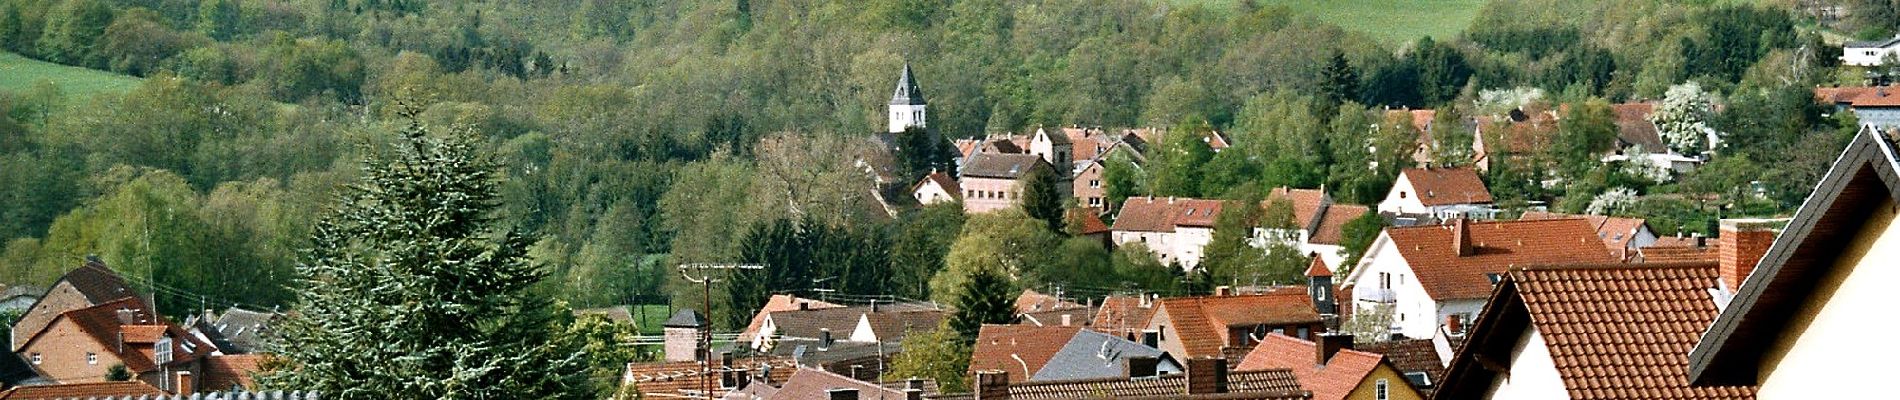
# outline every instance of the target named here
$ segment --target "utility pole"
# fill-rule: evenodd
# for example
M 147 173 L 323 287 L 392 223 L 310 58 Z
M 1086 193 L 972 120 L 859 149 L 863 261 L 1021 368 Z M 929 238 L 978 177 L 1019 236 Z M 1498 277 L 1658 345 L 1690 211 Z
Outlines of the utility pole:
M 700 375 L 702 393 L 708 400 L 713 398 L 713 386 L 710 376 L 711 354 L 710 350 L 711 342 L 711 326 L 712 321 L 710 293 L 711 284 L 724 281 L 713 277 L 709 274 L 709 270 L 758 270 L 763 269 L 764 265 L 750 264 L 723 264 L 690 263 L 677 266 L 684 279 L 692 283 L 701 284 L 704 290 L 704 306 L 707 326 L 699 332 L 699 351 L 704 351 L 700 361 L 702 369 Z M 694 270 L 698 271 L 698 276 L 687 271 Z

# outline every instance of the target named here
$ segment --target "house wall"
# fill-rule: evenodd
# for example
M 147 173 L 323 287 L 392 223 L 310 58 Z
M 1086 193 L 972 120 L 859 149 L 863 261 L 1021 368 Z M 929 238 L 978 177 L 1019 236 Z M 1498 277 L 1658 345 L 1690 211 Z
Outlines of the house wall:
M 926 110 L 926 105 L 890 105 L 889 108 L 890 117 L 888 119 L 888 132 L 895 133 L 899 133 L 904 131 L 911 126 L 916 126 L 921 127 L 926 126 L 927 117 Z
M 933 182 L 920 185 L 912 195 L 920 204 L 927 205 L 942 202 L 948 202 L 955 201 L 955 198 L 941 186 Z
M 1431 338 L 1442 319 L 1439 304 L 1429 296 L 1417 279 L 1409 264 L 1388 236 L 1382 233 L 1349 277 L 1348 282 L 1353 288 L 1355 302 L 1370 306 L 1382 302 L 1392 304 L 1394 332 L 1413 338 Z M 1380 289 L 1380 273 L 1390 274 L 1390 289 Z
M 1175 232 L 1121 231 L 1111 231 L 1111 239 L 1116 246 L 1134 243 L 1141 243 L 1154 253 L 1162 264 L 1179 263 L 1184 269 L 1193 270 L 1198 264 L 1204 248 L 1212 240 L 1212 229 L 1199 227 L 1177 227 Z
M 20 351 L 30 337 L 45 328 L 64 312 L 93 306 L 71 283 L 62 280 L 48 291 L 42 300 L 27 313 L 21 316 L 13 326 L 10 350 Z
M 1900 127 L 1900 107 L 1880 107 L 1876 108 L 1858 107 L 1853 110 L 1859 119 L 1861 125 L 1876 128 L 1874 129 L 1883 131 L 1890 128 Z
M 1187 357 L 1184 346 L 1179 339 L 1179 332 L 1173 324 L 1167 308 L 1156 305 L 1157 309 L 1149 321 L 1148 325 L 1136 332 L 1135 341 L 1140 342 L 1143 331 L 1152 330 L 1160 332 L 1160 340 L 1156 348 L 1179 359 Z
M 1792 319 L 1762 357 L 1757 398 L 1762 400 L 1825 398 L 1891 398 L 1895 394 L 1888 384 L 1890 372 L 1883 368 L 1841 368 L 1847 365 L 1867 365 L 1853 360 L 1900 360 L 1900 347 L 1868 344 L 1868 339 L 1885 335 L 1893 330 L 1891 284 L 1900 281 L 1900 268 L 1894 268 L 1894 260 L 1900 260 L 1900 233 L 1894 225 L 1895 213 L 1893 207 L 1879 206 L 1836 261 L 1833 270 L 1817 282 L 1812 296 L 1792 314 Z
M 1532 324 L 1519 339 L 1510 359 L 1510 371 L 1506 374 L 1496 374 L 1484 399 L 1499 400 L 1542 400 L 1570 398 L 1541 333 Z
M 1419 394 L 1402 374 L 1390 365 L 1382 363 L 1364 378 L 1359 383 L 1345 398 L 1351 400 L 1380 400 L 1377 396 L 1377 384 L 1383 379 L 1387 385 L 1387 400 L 1424 400 L 1423 396 Z
M 44 332 L 27 343 L 20 354 L 30 363 L 34 354 L 41 356 L 41 362 L 35 366 L 45 378 L 61 383 L 79 383 L 104 382 L 107 371 L 112 365 L 122 363 L 115 353 L 96 341 L 68 319 L 61 318 L 45 328 Z M 91 364 L 87 361 L 87 353 L 95 354 L 97 361 Z
M 848 338 L 843 341 L 865 343 L 876 343 L 878 340 L 876 333 L 868 319 L 868 315 L 860 313 L 860 317 L 853 331 Z
M 1104 167 L 1099 163 L 1093 163 L 1076 175 L 1072 183 L 1074 196 L 1082 206 L 1096 209 L 1098 213 L 1108 212 L 1110 207 L 1105 198 L 1106 191 L 1102 176 Z
M 1343 247 L 1338 245 L 1312 243 L 1310 233 L 1303 229 L 1281 229 L 1255 228 L 1253 237 L 1248 240 L 1249 245 L 1253 247 L 1268 250 L 1270 245 L 1277 240 L 1282 243 L 1295 247 L 1302 256 L 1317 253 L 1331 271 L 1336 272 L 1340 270 L 1345 257 L 1339 253 Z
M 1395 183 L 1384 200 L 1379 203 L 1376 211 L 1383 213 L 1418 214 L 1428 213 L 1431 211 L 1422 204 L 1414 187 L 1407 176 L 1402 176 Z
M 966 177 L 959 182 L 964 192 L 963 198 L 965 212 L 970 214 L 983 213 L 1014 207 L 1017 203 L 1020 195 L 1016 180 L 978 177 Z
M 1900 51 L 1900 47 L 1881 48 L 1849 47 L 1844 47 L 1841 60 L 1844 64 L 1856 66 L 1879 66 L 1887 56 Z

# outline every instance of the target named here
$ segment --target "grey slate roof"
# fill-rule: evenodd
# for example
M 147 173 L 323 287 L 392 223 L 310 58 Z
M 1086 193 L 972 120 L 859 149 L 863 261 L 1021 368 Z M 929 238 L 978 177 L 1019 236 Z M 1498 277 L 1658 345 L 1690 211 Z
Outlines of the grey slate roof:
M 1029 380 L 1040 381 L 1110 378 L 1127 376 L 1123 370 L 1123 360 L 1134 357 L 1160 357 L 1161 361 L 1156 370 L 1161 373 L 1180 373 L 1183 369 L 1181 365 L 1163 351 L 1115 336 L 1084 329 L 1080 331 Z
M 39 377 L 29 364 L 16 353 L 8 352 L 0 352 L 0 388 L 4 388 L 26 384 Z
M 961 173 L 961 177 L 976 177 L 1010 179 L 1016 179 L 1025 175 L 1031 169 L 1042 163 L 1047 168 L 1047 164 L 1041 157 L 1030 154 L 1003 154 L 979 153 L 966 160 Z
M 1866 41 L 1851 41 L 1844 43 L 1843 48 L 1884 48 L 1892 46 L 1896 44 L 1900 44 L 1900 36 L 1884 40 Z
M 899 82 L 898 82 L 892 99 L 889 105 L 926 105 L 924 97 L 914 78 L 910 65 L 906 63 Z
M 206 332 L 216 346 L 228 354 L 244 354 L 260 350 L 265 340 L 265 332 L 269 331 L 271 323 L 277 315 L 272 313 L 253 311 L 236 308 L 232 308 L 225 311 L 215 322 L 210 322 L 211 332 Z
M 696 311 L 689 309 L 684 309 L 679 311 L 669 319 L 663 323 L 663 327 L 670 328 L 699 328 L 709 326 L 704 316 Z

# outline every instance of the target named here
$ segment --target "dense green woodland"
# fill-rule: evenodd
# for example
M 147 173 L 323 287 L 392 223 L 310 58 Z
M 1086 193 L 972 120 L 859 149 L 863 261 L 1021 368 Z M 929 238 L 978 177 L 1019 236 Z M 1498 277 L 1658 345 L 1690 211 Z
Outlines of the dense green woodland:
M 688 262 L 763 262 L 771 272 L 736 277 L 711 314 L 725 326 L 741 325 L 765 292 L 832 290 L 844 301 L 897 297 L 952 302 L 973 275 L 1005 288 L 1064 286 L 1067 293 L 1100 294 L 1116 290 L 1199 291 L 1219 282 L 1267 283 L 1295 279 L 1305 260 L 1244 250 L 1240 234 L 1221 236 L 1209 250 L 1208 275 L 1181 276 L 1134 246 L 1112 251 L 1071 235 L 1059 209 L 965 217 L 953 207 L 922 208 L 891 219 L 870 205 L 870 181 L 853 163 L 874 146 L 866 137 L 884 126 L 883 105 L 905 61 L 913 64 L 930 103 L 930 129 L 948 138 L 1033 129 L 1035 125 L 1154 126 L 1181 132 L 1219 129 L 1236 145 L 1216 154 L 1186 134 L 1156 145 L 1144 169 L 1113 159 L 1106 176 L 1111 196 L 1174 195 L 1257 201 L 1270 186 L 1326 187 L 1344 202 L 1370 203 L 1382 196 L 1418 135 L 1407 120 L 1387 119 L 1386 107 L 1438 108 L 1439 144 L 1451 149 L 1474 140 L 1460 116 L 1492 115 L 1522 103 L 1567 110 L 1557 143 L 1487 177 L 1506 205 L 1542 204 L 1580 213 L 1603 193 L 1623 188 L 1644 195 L 1608 211 L 1647 217 L 1662 232 L 1706 231 L 1714 216 L 1782 214 L 1798 204 L 1850 132 L 1808 99 L 1808 87 L 1832 80 L 1836 54 L 1799 14 L 1779 6 L 1728 5 L 1724 2 L 1497 0 L 1459 37 L 1422 38 L 1395 48 L 1287 10 L 1239 2 L 1214 8 L 1143 0 L 681 0 L 0 0 L 0 47 L 28 57 L 149 78 L 129 92 L 71 101 L 53 84 L 0 96 L 0 282 L 46 284 L 91 253 L 155 289 L 161 309 L 177 314 L 209 305 L 287 306 L 299 250 L 310 246 L 312 220 L 363 172 L 355 161 L 390 150 L 399 102 L 418 105 L 422 123 L 477 131 L 476 146 L 499 161 L 500 221 L 531 238 L 528 253 L 549 275 L 534 289 L 576 307 L 632 303 L 698 304 L 670 266 Z M 1682 82 L 1697 82 L 1723 109 L 1684 117 L 1713 126 L 1730 137 L 1716 162 L 1677 183 L 1660 183 L 1590 161 L 1613 143 L 1608 103 L 1658 99 Z M 1227 228 L 1289 223 L 1287 211 L 1271 208 L 1222 218 Z M 903 154 L 907 182 L 942 161 L 939 154 Z M 1356 221 L 1352 240 L 1367 244 L 1379 225 Z M 1515 104 L 1486 94 L 1544 92 Z M 1764 181 L 1760 197 L 1740 188 Z M 1439 160 L 1464 162 L 1454 150 Z

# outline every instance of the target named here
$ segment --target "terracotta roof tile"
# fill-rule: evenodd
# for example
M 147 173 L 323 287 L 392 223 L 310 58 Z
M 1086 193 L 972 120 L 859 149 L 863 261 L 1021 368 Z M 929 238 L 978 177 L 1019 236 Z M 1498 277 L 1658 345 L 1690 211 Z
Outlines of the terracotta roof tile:
M 1877 107 L 1900 107 L 1900 88 L 1892 87 L 1874 87 L 1862 91 L 1856 96 L 1851 99 L 1852 106 L 1856 108 Z
M 1303 275 L 1307 277 L 1329 277 L 1333 276 L 1331 269 L 1325 262 L 1322 257 L 1314 257 L 1308 268 Z
M 1313 342 L 1279 334 L 1269 334 L 1234 368 L 1239 371 L 1271 369 L 1290 369 L 1302 388 L 1311 391 L 1315 400 L 1342 400 L 1384 361 L 1384 355 L 1348 349 L 1341 349 L 1323 366 L 1316 363 L 1316 348 Z
M 1081 304 L 1064 300 L 1051 295 L 1040 293 L 1032 289 L 1025 289 L 1014 302 L 1017 313 L 1025 313 L 1085 307 Z
M 1457 204 L 1481 204 L 1492 203 L 1493 199 L 1486 186 L 1474 170 L 1467 168 L 1416 168 L 1402 170 L 1402 179 L 1409 179 L 1420 202 L 1427 206 L 1433 206 Z
M 799 298 L 793 295 L 777 294 L 770 297 L 767 302 L 755 315 L 741 337 L 753 337 L 762 326 L 767 316 L 775 312 L 800 310 L 801 304 L 810 309 L 822 309 L 839 308 L 844 306 L 812 299 Z
M 1016 400 L 1128 398 L 1141 397 L 1172 398 L 1194 398 L 1186 395 L 1187 377 L 1183 374 L 1174 374 L 1150 379 L 1110 378 L 1027 382 L 1009 386 L 1009 398 Z M 1251 371 L 1233 371 L 1228 374 L 1228 394 L 1253 393 L 1264 395 L 1263 397 L 1243 397 L 1251 399 L 1303 399 L 1308 398 L 1291 370 L 1280 369 Z M 1235 398 L 1228 395 L 1219 398 Z
M 157 388 L 143 382 L 135 381 L 121 382 L 82 383 L 39 386 L 27 386 L 17 387 L 0 393 L 0 400 L 43 400 L 66 399 L 82 399 L 112 397 L 129 397 L 162 395 L 167 394 Z
M 1250 327 L 1260 325 L 1291 325 L 1319 323 L 1321 319 L 1310 298 L 1304 291 L 1289 291 L 1257 295 L 1206 296 L 1167 298 L 1161 300 L 1158 306 L 1163 309 L 1177 332 L 1176 337 L 1182 342 L 1184 350 L 1183 358 L 1223 356 L 1222 349 L 1233 342 L 1229 336 L 1229 327 Z
M 686 393 L 699 393 L 704 384 L 701 379 L 702 368 L 698 362 L 681 362 L 641 363 L 629 364 L 623 375 L 623 382 L 635 385 L 636 390 L 651 398 L 662 396 L 662 398 L 678 397 Z M 743 368 L 755 373 L 769 366 L 771 382 L 787 382 L 799 368 L 795 362 L 788 358 L 754 357 L 734 360 L 733 365 L 735 369 Z M 710 370 L 713 375 L 709 377 L 716 387 L 724 367 L 716 366 Z M 715 388 L 715 394 L 720 394 L 724 390 Z
M 1618 128 L 1618 140 L 1628 145 L 1636 145 L 1649 152 L 1659 152 L 1666 151 L 1668 145 L 1661 139 L 1655 124 L 1648 119 L 1654 108 L 1654 103 L 1623 103 L 1612 105 L 1612 109 L 1616 116 L 1615 124 Z
M 935 184 L 941 188 L 953 198 L 961 200 L 961 191 L 960 186 L 955 179 L 948 174 L 938 171 L 933 171 L 920 180 L 910 188 L 910 192 L 915 192 L 924 185 L 929 184 Z
M 1633 261 L 1654 263 L 1675 262 L 1719 261 L 1719 242 L 1711 241 L 1704 246 L 1679 246 L 1675 245 L 1661 246 L 1653 246 L 1639 249 Z
M 1454 227 L 1450 225 L 1402 227 L 1389 228 L 1385 231 L 1399 252 L 1409 264 L 1417 279 L 1431 297 L 1440 301 L 1451 299 L 1485 299 L 1491 294 L 1493 286 L 1486 274 L 1502 273 L 1514 266 L 1613 262 L 1618 261 L 1603 245 L 1589 224 L 1580 219 L 1560 219 L 1556 220 L 1470 222 L 1467 229 L 1473 249 L 1471 254 L 1460 256 L 1454 244 Z
M 1141 296 L 1109 296 L 1104 299 L 1102 304 L 1090 323 L 1090 329 L 1114 335 L 1124 335 L 1144 329 L 1149 323 L 1155 311 L 1155 307 Z
M 59 317 L 70 321 L 82 332 L 99 344 L 108 348 L 115 348 L 122 333 L 135 337 L 138 341 L 128 340 L 127 343 L 156 343 L 160 334 L 169 334 L 173 339 L 173 364 L 190 362 L 214 349 L 212 345 L 201 341 L 155 314 L 138 297 L 128 297 L 86 308 L 65 312 Z M 158 370 L 157 362 L 147 354 L 131 347 L 115 355 L 131 372 L 140 373 Z M 121 321 L 121 311 L 129 313 L 133 320 L 129 323 Z
M 1308 241 L 1312 243 L 1337 245 L 1343 242 L 1344 227 L 1350 222 L 1361 217 L 1370 211 L 1369 207 L 1361 205 L 1333 204 L 1326 208 L 1325 212 L 1321 215 L 1318 228 L 1313 231 Z
M 1355 345 L 1355 350 L 1384 355 L 1387 361 L 1402 373 L 1411 373 L 1418 372 L 1425 373 L 1430 382 L 1436 382 L 1445 376 L 1445 368 L 1431 339 L 1409 339 L 1359 344 Z
M 1753 387 L 1690 387 L 1687 375 L 1687 355 L 1719 312 L 1708 289 L 1717 286 L 1718 272 L 1715 263 L 1668 265 L 1624 265 L 1514 270 L 1508 275 L 1516 290 L 1520 301 L 1547 342 L 1552 359 L 1573 399 L 1752 399 Z
M 1617 255 L 1620 260 L 1632 255 L 1630 244 L 1636 238 L 1638 230 L 1646 226 L 1646 220 L 1638 218 L 1612 217 L 1597 215 L 1580 215 L 1549 212 L 1530 211 L 1523 214 L 1520 220 L 1577 219 L 1583 219 L 1591 224 L 1606 247 Z
M 1864 92 L 1873 88 L 1871 87 L 1857 86 L 1855 87 L 1822 87 L 1813 89 L 1814 98 L 1817 102 L 1829 104 L 1844 103 L 1851 103 L 1854 98 L 1858 97 Z
M 974 344 L 968 371 L 1001 370 L 1011 372 L 1008 376 L 1012 383 L 1025 381 L 1043 368 L 1052 357 L 1079 332 L 1080 327 L 1017 325 L 985 325 L 980 328 L 979 334 Z
M 209 356 L 204 359 L 199 387 L 205 390 L 226 390 L 236 388 L 240 388 L 248 390 L 256 388 L 253 378 L 254 374 L 261 371 L 260 364 L 265 359 L 266 355 L 250 354 L 242 355 L 219 355 Z
M 1330 199 L 1322 191 L 1315 189 L 1292 189 L 1285 187 L 1278 187 L 1270 191 L 1261 206 L 1265 207 L 1276 201 L 1284 200 L 1289 202 L 1293 213 L 1294 224 L 1301 229 L 1311 229 L 1318 224 L 1318 220 Z
M 831 389 L 856 389 L 860 399 L 875 399 L 880 398 L 903 399 L 906 394 L 902 391 L 889 388 L 818 369 L 798 369 L 782 386 L 778 388 L 772 398 L 777 399 L 826 399 Z
M 1212 227 L 1220 212 L 1222 205 L 1222 201 L 1185 198 L 1175 198 L 1131 197 L 1124 202 L 1111 229 L 1115 231 L 1171 232 L 1178 226 Z

